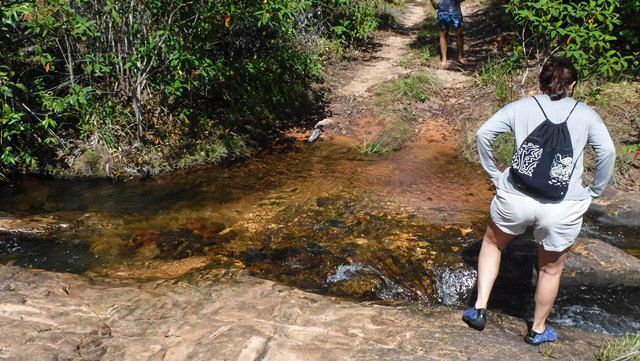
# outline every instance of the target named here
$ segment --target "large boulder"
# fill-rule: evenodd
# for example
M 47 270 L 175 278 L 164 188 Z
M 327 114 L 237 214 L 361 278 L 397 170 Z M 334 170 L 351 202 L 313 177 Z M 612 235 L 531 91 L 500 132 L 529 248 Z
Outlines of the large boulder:
M 630 255 L 616 247 L 602 241 L 596 239 L 586 238 L 578 238 L 575 243 L 567 259 L 563 276 L 563 283 L 595 286 L 600 287 L 618 286 L 633 287 L 640 287 L 640 259 Z
M 615 288 L 621 292 L 638 290 L 640 286 L 640 260 L 611 245 L 597 239 L 585 238 L 578 238 L 568 256 L 562 278 L 562 286 L 564 291 L 582 289 L 584 293 L 598 294 L 608 289 Z M 505 307 L 516 313 L 526 314 L 528 305 L 520 300 L 532 298 L 538 274 L 537 269 L 537 245 L 530 240 L 516 239 L 503 252 L 500 271 L 492 295 L 492 304 L 496 307 Z M 442 273 L 438 279 L 437 286 L 440 301 L 446 304 L 462 304 L 475 298 L 476 268 L 481 242 L 477 242 L 466 248 L 462 254 L 466 265 Z M 518 304 L 522 305 L 517 311 L 512 308 Z M 605 299 L 597 302 L 607 302 Z

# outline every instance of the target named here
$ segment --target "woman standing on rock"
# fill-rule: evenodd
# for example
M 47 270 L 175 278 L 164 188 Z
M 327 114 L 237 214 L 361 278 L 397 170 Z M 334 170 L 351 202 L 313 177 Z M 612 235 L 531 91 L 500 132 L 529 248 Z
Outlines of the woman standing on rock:
M 527 343 L 535 345 L 557 341 L 558 333 L 546 321 L 557 296 L 562 271 L 567 253 L 581 229 L 583 215 L 588 208 L 592 199 L 601 195 L 612 174 L 615 161 L 615 148 L 604 122 L 592 108 L 571 98 L 577 79 L 577 71 L 569 59 L 553 56 L 544 64 L 539 77 L 540 90 L 544 94 L 519 100 L 505 106 L 486 122 L 477 133 L 478 149 L 481 162 L 498 190 L 490 209 L 491 219 L 484 237 L 478 261 L 478 295 L 474 307 L 463 312 L 463 319 L 470 327 L 480 330 L 484 329 L 488 299 L 499 270 L 501 252 L 515 236 L 524 233 L 528 226 L 533 226 L 535 240 L 539 245 L 539 273 L 535 297 L 535 310 L 533 324 L 525 339 Z M 498 169 L 492 153 L 492 144 L 499 133 L 514 132 L 517 151 L 513 158 L 511 167 L 503 172 Z M 586 188 L 582 182 L 584 149 L 587 143 L 596 151 L 596 169 L 594 182 Z

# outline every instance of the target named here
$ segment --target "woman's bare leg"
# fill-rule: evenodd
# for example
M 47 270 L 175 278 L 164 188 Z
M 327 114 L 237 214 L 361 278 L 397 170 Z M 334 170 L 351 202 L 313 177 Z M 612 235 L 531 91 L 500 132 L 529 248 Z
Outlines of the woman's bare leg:
M 534 320 L 532 330 L 538 333 L 543 333 L 545 329 L 547 319 L 557 296 L 559 288 L 560 280 L 566 257 L 569 248 L 559 252 L 546 251 L 542 246 L 539 246 L 539 274 L 535 297 L 535 301 L 536 305 L 535 309 Z
M 478 294 L 475 306 L 476 309 L 486 308 L 491 291 L 499 271 L 501 256 L 502 251 L 515 236 L 502 231 L 491 221 L 490 221 L 483 239 L 482 245 L 478 261 L 478 280 L 477 284 Z

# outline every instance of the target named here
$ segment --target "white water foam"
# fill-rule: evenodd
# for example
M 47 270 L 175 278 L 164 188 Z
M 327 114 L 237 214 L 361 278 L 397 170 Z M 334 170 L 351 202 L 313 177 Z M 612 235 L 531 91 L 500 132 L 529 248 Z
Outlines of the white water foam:
M 469 291 L 475 286 L 477 278 L 477 270 L 468 268 L 456 269 L 452 269 L 446 268 L 438 277 L 436 285 L 439 301 L 446 305 L 455 305 L 463 302 L 462 298 L 466 297 Z
M 351 264 L 347 264 L 341 265 L 336 270 L 335 274 L 327 276 L 326 281 L 328 283 L 335 283 L 347 280 L 352 278 L 361 273 L 373 272 L 372 268 L 364 264 L 358 263 Z

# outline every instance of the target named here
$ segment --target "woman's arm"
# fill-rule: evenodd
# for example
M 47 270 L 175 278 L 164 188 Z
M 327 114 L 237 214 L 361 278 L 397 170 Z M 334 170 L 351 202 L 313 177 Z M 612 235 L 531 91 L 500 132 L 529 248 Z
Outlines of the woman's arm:
M 498 179 L 502 173 L 498 168 L 492 152 L 492 146 L 495 139 L 499 134 L 511 131 L 513 131 L 512 124 L 508 111 L 506 109 L 511 106 L 510 105 L 500 110 L 485 123 L 478 131 L 476 136 L 477 140 L 477 146 L 481 164 L 489 175 L 494 184 L 497 184 Z
M 588 142 L 596 152 L 596 162 L 595 179 L 589 189 L 591 196 L 595 198 L 600 196 L 604 190 L 613 173 L 616 156 L 614 144 L 604 123 L 600 117 L 596 115 L 597 119 L 591 122 L 589 127 Z

